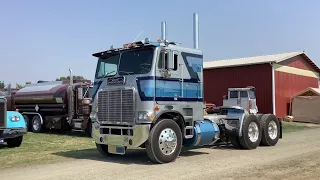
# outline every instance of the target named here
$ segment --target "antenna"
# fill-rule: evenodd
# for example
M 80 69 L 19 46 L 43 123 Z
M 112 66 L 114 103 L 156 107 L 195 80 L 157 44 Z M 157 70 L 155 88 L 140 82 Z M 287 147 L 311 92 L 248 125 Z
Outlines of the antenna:
M 139 38 L 144 31 L 143 29 L 139 34 L 133 41 L 134 42 Z

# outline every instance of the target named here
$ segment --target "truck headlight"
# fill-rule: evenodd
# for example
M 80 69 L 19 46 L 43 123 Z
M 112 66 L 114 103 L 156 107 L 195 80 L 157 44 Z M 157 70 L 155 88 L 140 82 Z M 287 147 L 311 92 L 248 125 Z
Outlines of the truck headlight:
M 153 120 L 155 116 L 154 115 L 152 112 L 143 111 L 139 111 L 138 114 L 138 119 L 143 121 L 152 120 Z
M 20 117 L 18 116 L 11 116 L 11 121 L 19 121 L 20 119 Z

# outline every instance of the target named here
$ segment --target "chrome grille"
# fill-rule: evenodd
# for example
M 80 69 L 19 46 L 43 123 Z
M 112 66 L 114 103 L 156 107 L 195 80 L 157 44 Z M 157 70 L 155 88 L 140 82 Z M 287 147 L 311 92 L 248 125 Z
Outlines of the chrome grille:
M 135 115 L 134 110 L 134 93 L 133 89 L 118 89 L 114 90 L 104 90 L 99 92 L 98 97 L 98 111 L 97 115 L 100 122 L 102 121 L 106 121 L 110 123 L 116 123 L 133 124 Z
M 6 101 L 4 99 L 0 99 L 0 127 L 5 127 L 6 123 L 5 125 L 6 119 Z

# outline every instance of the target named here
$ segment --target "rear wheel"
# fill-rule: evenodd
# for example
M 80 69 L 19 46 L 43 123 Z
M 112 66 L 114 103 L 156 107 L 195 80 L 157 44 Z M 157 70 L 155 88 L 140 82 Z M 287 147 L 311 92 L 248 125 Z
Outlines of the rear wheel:
M 32 120 L 31 128 L 34 133 L 38 133 L 42 131 L 41 119 L 40 118 L 38 115 L 35 115 Z
M 241 145 L 244 149 L 256 149 L 259 145 L 261 141 L 261 130 L 260 123 L 258 119 L 255 115 L 246 115 L 243 121 L 242 130 L 242 136 L 238 138 Z
M 149 157 L 153 162 L 161 164 L 162 163 L 168 163 L 174 161 L 179 155 L 181 151 L 182 145 L 182 135 L 181 130 L 177 123 L 174 121 L 170 119 L 163 119 L 154 126 L 150 132 L 148 140 L 146 143 L 146 150 Z
M 8 147 L 12 148 L 15 147 L 19 147 L 21 145 L 23 138 L 23 136 L 17 136 L 19 137 L 11 138 L 10 138 L 6 140 Z
M 230 139 L 230 141 L 234 148 L 239 149 L 243 149 L 243 148 L 240 143 L 239 138 L 238 136 L 231 136 Z
M 280 131 L 280 124 L 275 115 L 271 114 L 264 114 L 261 118 L 262 137 L 261 141 L 261 145 L 268 146 L 272 146 L 276 145 L 279 139 Z

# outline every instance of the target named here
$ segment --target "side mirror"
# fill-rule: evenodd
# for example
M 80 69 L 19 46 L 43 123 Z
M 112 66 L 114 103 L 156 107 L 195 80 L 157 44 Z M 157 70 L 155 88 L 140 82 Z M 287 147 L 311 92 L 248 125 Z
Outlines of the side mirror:
M 78 99 L 83 99 L 83 88 L 78 88 L 77 91 L 78 95 Z
M 224 94 L 223 99 L 227 100 L 229 98 L 227 97 L 229 96 L 225 95 Z
M 170 51 L 169 49 L 168 54 L 167 68 L 170 70 L 174 69 L 174 53 L 171 49 Z

